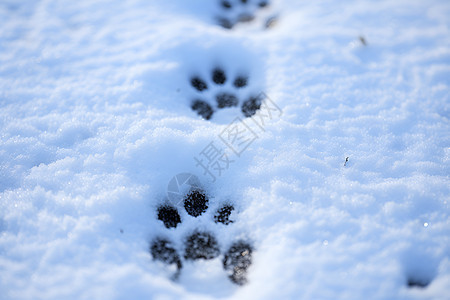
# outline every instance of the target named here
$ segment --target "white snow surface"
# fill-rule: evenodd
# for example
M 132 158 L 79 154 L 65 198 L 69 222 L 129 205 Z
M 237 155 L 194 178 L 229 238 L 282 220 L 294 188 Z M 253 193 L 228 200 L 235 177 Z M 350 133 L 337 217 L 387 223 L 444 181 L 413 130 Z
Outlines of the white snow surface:
M 216 1 L 184 0 L 158 1 L 130 0 L 110 1 L 1 0 L 0 11 L 0 299 L 450 299 L 450 86 L 450 2 L 446 0 L 272 1 L 271 7 L 261 10 L 254 21 L 228 30 L 216 25 L 214 19 L 221 12 Z M 213 182 L 193 160 L 211 141 L 220 146 L 219 135 L 236 116 L 242 117 L 238 108 L 218 111 L 210 121 L 202 120 L 190 108 L 190 101 L 199 94 L 190 86 L 189 79 L 194 74 L 207 78 L 215 66 L 221 66 L 230 78 L 243 72 L 249 76 L 249 86 L 236 92 L 240 97 L 263 90 L 282 110 L 281 117 L 268 123 L 255 141 Z M 166 267 L 152 260 L 148 245 L 157 235 L 170 238 L 182 254 L 184 237 L 196 228 L 206 228 L 215 234 L 223 254 L 214 260 L 185 262 L 179 280 L 172 280 Z M 182 224 L 174 229 L 166 229 L 156 217 L 156 208 L 165 201 L 168 181 L 183 171 L 197 175 L 211 197 L 211 209 L 197 219 L 180 209 Z M 254 247 L 253 262 L 248 274 L 249 283 L 241 287 L 230 282 L 220 262 L 224 252 L 237 239 L 249 240 Z M 213 208 L 224 202 L 235 204 L 234 224 L 220 226 L 212 222 Z M 271 29 L 262 29 L 264 13 L 278 15 L 278 22 Z M 430 282 L 426 288 L 407 287 L 408 278 Z M 218 88 L 211 88 L 203 95 L 213 94 Z

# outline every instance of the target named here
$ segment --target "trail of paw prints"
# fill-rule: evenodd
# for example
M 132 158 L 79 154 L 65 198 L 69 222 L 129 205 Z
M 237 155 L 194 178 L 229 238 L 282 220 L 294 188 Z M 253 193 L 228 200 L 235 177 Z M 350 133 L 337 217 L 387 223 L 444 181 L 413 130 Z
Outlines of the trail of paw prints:
M 210 260 L 219 257 L 221 253 L 219 242 L 213 233 L 208 231 L 193 229 L 183 241 L 183 248 L 180 255 L 173 243 L 169 239 L 161 237 L 154 238 L 150 245 L 150 253 L 154 260 L 161 262 L 173 269 L 173 279 L 178 279 L 183 269 L 183 262 L 201 260 Z M 247 281 L 247 272 L 252 263 L 252 256 L 253 248 L 250 243 L 243 240 L 237 240 L 229 247 L 223 255 L 222 264 L 225 271 L 232 282 L 238 285 L 244 285 Z M 209 198 L 205 191 L 198 189 L 192 189 L 183 197 L 183 207 L 190 217 L 196 218 L 205 213 L 209 207 Z M 158 207 L 157 212 L 157 217 L 167 229 L 176 228 L 181 222 L 181 218 L 177 208 L 169 204 L 165 204 Z M 233 220 L 230 217 L 234 209 L 233 205 L 226 203 L 219 207 L 215 213 L 210 226 L 226 226 L 232 224 Z
M 263 27 L 267 29 L 273 27 L 276 22 L 276 17 L 271 15 L 267 17 L 271 3 L 269 0 L 219 0 L 218 4 L 220 8 L 220 12 L 216 19 L 218 24 L 224 28 L 231 29 L 238 24 L 243 23 L 247 23 L 251 22 L 256 21 L 258 14 L 265 15 L 264 20 Z
M 240 106 L 242 114 L 246 117 L 251 117 L 260 109 L 262 100 L 257 96 L 250 96 L 243 101 L 239 99 L 237 94 L 239 89 L 244 89 L 249 86 L 250 77 L 243 74 L 230 79 L 226 73 L 222 68 L 216 67 L 211 72 L 211 77 L 209 81 L 199 76 L 195 75 L 190 78 L 190 85 L 199 93 L 192 102 L 190 107 L 199 115 L 206 120 L 210 120 L 214 114 L 221 109 Z M 212 89 L 214 95 L 212 99 L 208 99 L 201 94 L 208 89 Z M 221 88 L 230 80 L 232 81 L 231 91 L 223 91 Z

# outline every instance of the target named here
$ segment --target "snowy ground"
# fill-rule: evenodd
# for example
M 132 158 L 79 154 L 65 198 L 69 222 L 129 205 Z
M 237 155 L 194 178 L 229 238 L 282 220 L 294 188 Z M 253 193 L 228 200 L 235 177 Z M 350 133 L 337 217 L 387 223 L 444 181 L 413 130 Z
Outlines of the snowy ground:
M 450 2 L 434 0 L 360 1 L 275 1 L 259 12 L 251 24 L 239 24 L 230 31 L 217 25 L 215 18 L 222 13 L 215 0 L 41 1 L 3 0 L 0 4 L 0 299 L 211 299 L 450 299 L 450 88 Z M 249 76 L 249 86 L 236 92 L 230 85 L 223 88 L 244 97 L 263 90 L 282 111 L 282 116 L 267 123 L 252 144 L 213 182 L 193 160 L 211 142 L 224 148 L 219 135 L 235 117 L 242 117 L 238 108 L 219 111 L 208 121 L 200 119 L 190 108 L 190 101 L 199 94 L 189 84 L 190 75 L 208 76 L 215 66 L 221 66 L 230 78 L 244 72 Z M 163 266 L 152 260 L 148 245 L 156 235 L 171 238 L 181 253 L 183 237 L 196 228 L 207 228 L 215 234 L 222 250 L 241 237 L 255 246 L 247 285 L 240 287 L 229 281 L 222 267 L 221 258 L 185 264 L 178 281 L 171 280 Z M 227 201 L 236 206 L 235 223 L 225 227 L 212 223 L 211 212 L 198 219 L 182 214 L 182 225 L 169 231 L 156 218 L 156 207 L 165 200 L 168 182 L 174 175 L 185 172 L 197 175 L 211 196 L 211 207 Z M 277 15 L 279 20 L 271 29 L 263 30 L 265 18 Z M 424 288 L 407 286 L 408 279 L 428 285 Z M 212 86 L 205 95 L 220 90 Z

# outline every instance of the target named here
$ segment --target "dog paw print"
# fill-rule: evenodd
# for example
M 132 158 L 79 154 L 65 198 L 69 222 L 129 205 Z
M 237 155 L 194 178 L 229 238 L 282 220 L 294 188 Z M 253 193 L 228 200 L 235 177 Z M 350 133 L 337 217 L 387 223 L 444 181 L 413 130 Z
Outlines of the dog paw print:
M 257 96 L 251 96 L 241 103 L 241 102 L 237 95 L 239 89 L 245 89 L 249 83 L 249 76 L 245 75 L 238 75 L 233 78 L 229 78 L 226 73 L 222 68 L 217 67 L 212 70 L 210 80 L 206 80 L 200 76 L 195 75 L 190 78 L 190 84 L 198 93 L 198 94 L 191 104 L 191 108 L 199 115 L 206 120 L 210 120 L 215 112 L 221 109 L 241 106 L 241 111 L 245 117 L 252 117 L 261 106 L 261 99 Z M 211 89 L 213 93 L 212 99 L 206 99 L 209 97 L 201 95 L 206 91 Z M 229 91 L 221 90 L 222 87 L 226 87 Z
M 173 279 L 177 279 L 180 275 L 183 269 L 183 265 L 186 261 L 207 260 L 214 259 L 222 255 L 222 265 L 230 280 L 237 285 L 244 285 L 247 281 L 247 272 L 252 263 L 252 256 L 253 248 L 250 243 L 242 240 L 238 240 L 231 244 L 226 251 L 222 254 L 220 242 L 212 231 L 193 229 L 183 240 L 181 250 L 168 238 L 164 237 L 158 237 L 154 238 L 150 245 L 150 253 L 153 260 L 161 262 L 168 267 L 173 269 Z M 209 209 L 210 205 L 208 194 L 201 189 L 191 189 L 184 196 L 181 205 L 189 218 L 197 218 L 201 216 Z M 182 223 L 182 219 L 177 208 L 169 204 L 165 204 L 158 207 L 157 212 L 157 217 L 164 227 L 171 230 L 176 230 Z M 233 205 L 227 203 L 220 206 L 216 211 L 211 221 L 211 226 L 228 226 L 233 223 L 231 216 L 234 209 Z
M 236 25 L 240 23 L 248 23 L 255 20 L 257 14 L 265 10 L 267 10 L 271 3 L 267 0 L 219 0 L 220 12 L 216 19 L 219 25 L 227 29 L 232 29 Z M 265 28 L 269 28 L 273 26 L 275 22 L 276 18 L 272 16 L 273 17 L 266 17 L 264 25 Z

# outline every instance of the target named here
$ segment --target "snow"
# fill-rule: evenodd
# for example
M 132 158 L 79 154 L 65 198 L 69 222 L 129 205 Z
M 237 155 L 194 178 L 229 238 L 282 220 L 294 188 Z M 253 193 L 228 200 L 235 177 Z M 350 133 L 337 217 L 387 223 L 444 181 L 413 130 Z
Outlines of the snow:
M 257 19 L 228 30 L 216 25 L 215 18 L 222 12 L 215 1 L 144 1 L 140 0 L 104 1 L 4 0 L 0 6 L 0 299 L 396 299 L 450 299 L 450 167 L 450 18 L 450 2 L 443 0 L 355 1 L 272 1 L 271 7 L 256 12 Z M 237 107 L 216 112 L 210 121 L 201 120 L 190 108 L 190 101 L 200 94 L 191 87 L 188 79 L 195 74 L 208 80 L 211 70 L 219 65 L 231 79 L 244 72 L 249 76 L 249 86 L 237 92 L 231 85 L 212 87 L 201 96 L 211 98 L 218 90 L 236 93 L 241 99 L 263 91 L 283 112 L 260 129 L 251 122 L 258 138 L 239 156 L 230 154 L 234 162 L 214 182 L 193 160 L 210 143 L 224 147 L 219 136 L 236 117 L 243 117 Z M 213 231 L 223 252 L 237 239 L 251 240 L 255 248 L 246 286 L 239 287 L 228 280 L 220 259 L 184 263 L 179 281 L 172 281 L 167 267 L 152 260 L 148 246 L 155 236 L 168 237 L 181 253 L 184 238 L 197 228 Z M 196 174 L 211 197 L 211 208 L 203 215 L 194 219 L 180 208 L 182 223 L 175 229 L 167 229 L 156 218 L 156 208 L 165 201 L 169 181 L 177 174 L 186 173 Z M 225 202 L 235 205 L 234 223 L 223 227 L 211 221 L 215 209 Z M 267 16 L 278 16 L 276 24 L 268 30 L 262 28 Z M 425 288 L 407 286 L 409 279 L 429 283 Z

